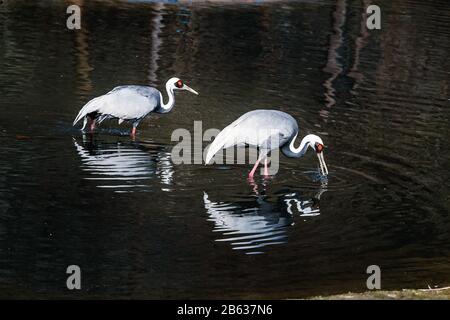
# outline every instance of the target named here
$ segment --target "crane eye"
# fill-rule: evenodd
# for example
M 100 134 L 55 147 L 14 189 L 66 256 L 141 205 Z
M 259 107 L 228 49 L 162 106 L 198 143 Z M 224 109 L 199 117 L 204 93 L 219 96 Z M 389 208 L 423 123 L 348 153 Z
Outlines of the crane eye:
M 317 153 L 321 153 L 323 151 L 324 147 L 324 145 L 319 143 L 316 143 L 316 151 Z
M 182 88 L 183 84 L 184 83 L 180 80 L 178 80 L 175 84 L 176 87 L 178 88 Z

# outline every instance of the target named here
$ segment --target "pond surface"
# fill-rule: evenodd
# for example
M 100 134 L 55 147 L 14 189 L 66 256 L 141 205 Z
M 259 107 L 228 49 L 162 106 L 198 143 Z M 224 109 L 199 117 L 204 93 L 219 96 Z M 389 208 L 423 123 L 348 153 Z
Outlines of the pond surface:
M 82 8 L 82 30 L 73 31 L 66 29 L 66 4 L 62 1 L 5 1 L 0 3 L 0 298 L 300 298 L 314 295 L 366 290 L 367 266 L 377 264 L 382 270 L 382 289 L 421 288 L 450 285 L 450 147 L 448 141 L 450 137 L 450 4 L 446 1 L 382 1 L 382 30 L 366 30 L 365 1 L 312 1 L 235 4 L 150 3 L 143 1 L 76 1 Z M 266 180 L 258 174 L 252 183 L 245 178 L 252 165 L 175 165 L 171 159 L 173 130 L 183 127 L 193 133 L 194 121 L 202 121 L 203 130 L 224 127 L 244 113 L 255 108 L 285 110 L 298 120 L 302 136 L 308 132 L 320 135 L 326 144 L 325 156 L 330 174 L 327 182 L 315 180 L 317 157 L 311 152 L 301 159 L 282 158 L 278 175 Z M 201 95 L 178 93 L 176 106 L 168 115 L 153 115 L 141 124 L 135 141 L 128 136 L 130 125 L 105 122 L 94 135 L 85 135 L 71 125 L 79 109 L 90 99 L 122 84 L 148 84 L 161 88 L 172 75 L 184 80 Z M 66 290 L 66 267 L 73 264 L 82 267 L 82 291 Z

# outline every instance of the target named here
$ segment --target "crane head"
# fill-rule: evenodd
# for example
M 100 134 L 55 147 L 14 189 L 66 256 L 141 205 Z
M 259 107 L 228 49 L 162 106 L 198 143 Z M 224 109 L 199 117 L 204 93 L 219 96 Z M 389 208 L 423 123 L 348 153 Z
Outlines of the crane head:
M 324 148 L 325 148 L 324 144 L 322 140 L 319 136 L 313 134 L 309 134 L 304 138 L 307 142 L 310 147 L 316 152 L 318 158 L 321 171 L 322 175 L 326 175 L 328 174 L 328 170 L 324 159 L 323 152 Z
M 180 79 L 176 77 L 172 77 L 174 78 L 169 79 L 166 84 L 166 87 L 172 90 L 185 90 L 193 93 L 197 95 L 199 94 L 193 89 L 188 86 Z

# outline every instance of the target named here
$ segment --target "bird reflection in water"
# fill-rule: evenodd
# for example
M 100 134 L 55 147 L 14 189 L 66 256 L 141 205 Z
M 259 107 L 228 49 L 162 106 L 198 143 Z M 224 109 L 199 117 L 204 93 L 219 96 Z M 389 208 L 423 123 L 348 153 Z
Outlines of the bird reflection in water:
M 157 177 L 160 182 L 162 191 L 170 191 L 173 177 L 173 167 L 170 158 L 170 152 L 166 151 L 165 146 L 146 141 L 134 142 L 128 142 L 99 140 L 95 140 L 92 135 L 84 135 L 81 144 L 74 138 L 73 143 L 82 161 L 81 168 L 87 174 L 83 179 L 96 181 L 99 188 L 107 188 L 119 193 L 130 192 L 145 192 L 155 188 L 156 186 L 153 180 Z
M 229 242 L 234 250 L 241 250 L 247 254 L 259 254 L 264 253 L 263 248 L 271 246 L 286 243 L 288 240 L 287 230 L 289 226 L 293 226 L 297 217 L 308 218 L 320 215 L 320 197 L 326 190 L 326 182 L 322 182 L 319 188 L 315 193 L 313 197 L 307 197 L 298 191 L 284 191 L 276 193 L 275 200 L 265 194 L 267 183 L 267 178 L 262 185 L 262 189 L 252 180 L 248 181 L 253 190 L 255 196 L 247 201 L 233 202 L 227 202 L 211 200 L 208 194 L 204 191 L 203 199 L 205 208 L 209 216 L 208 221 L 212 221 L 215 224 L 213 232 L 221 234 L 216 241 L 222 241 Z

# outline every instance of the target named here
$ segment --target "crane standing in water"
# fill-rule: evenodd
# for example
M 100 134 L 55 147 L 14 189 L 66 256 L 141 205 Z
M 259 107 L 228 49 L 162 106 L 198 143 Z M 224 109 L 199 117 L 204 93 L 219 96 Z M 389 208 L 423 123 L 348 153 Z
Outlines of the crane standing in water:
M 155 88 L 147 86 L 132 85 L 118 86 L 106 94 L 95 98 L 89 101 L 79 112 L 73 123 L 73 126 L 84 117 L 83 131 L 89 121 L 90 130 L 93 131 L 96 125 L 101 123 L 106 119 L 118 119 L 119 125 L 126 120 L 132 122 L 133 127 L 131 133 L 133 137 L 136 135 L 136 129 L 140 122 L 151 112 L 162 113 L 168 113 L 173 107 L 175 103 L 175 99 L 174 90 L 186 90 L 198 95 L 197 92 L 185 84 L 179 78 L 173 77 L 166 82 L 166 89 L 168 97 L 168 102 L 164 105 L 163 97 L 160 91 Z
M 328 175 L 328 170 L 323 155 L 324 144 L 322 140 L 319 136 L 311 134 L 306 135 L 302 140 L 298 148 L 294 147 L 294 143 L 298 134 L 298 125 L 295 119 L 289 114 L 275 110 L 255 110 L 246 113 L 240 117 L 221 131 L 210 146 L 207 153 L 205 161 L 207 165 L 219 150 L 237 145 L 239 146 L 246 145 L 257 147 L 260 149 L 258 158 L 248 177 L 252 179 L 260 161 L 264 160 L 264 175 L 268 175 L 267 160 L 267 154 L 272 150 L 278 148 L 288 157 L 298 158 L 303 157 L 309 146 L 315 151 L 319 160 L 321 175 Z

